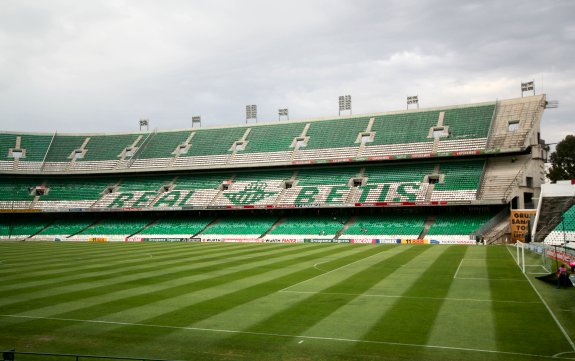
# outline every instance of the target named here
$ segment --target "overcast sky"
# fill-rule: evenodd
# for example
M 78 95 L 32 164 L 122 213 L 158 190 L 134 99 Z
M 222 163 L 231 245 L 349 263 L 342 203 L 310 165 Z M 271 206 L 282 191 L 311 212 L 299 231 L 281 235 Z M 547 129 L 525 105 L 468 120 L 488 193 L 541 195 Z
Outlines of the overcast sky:
M 520 82 L 534 80 L 537 93 L 546 93 L 549 99 L 559 101 L 559 108 L 545 110 L 541 134 L 548 143 L 556 142 L 575 132 L 575 0 L 470 1 L 371 0 L 209 1 L 183 0 L 88 0 L 0 0 L 0 130 L 54 132 L 109 132 L 138 130 L 138 119 L 148 118 L 152 129 L 190 128 L 192 115 L 202 115 L 203 126 L 245 123 L 245 104 L 258 104 L 258 121 L 277 121 L 277 108 L 288 107 L 291 119 L 338 115 L 338 95 L 351 94 L 354 114 L 405 109 L 405 96 L 419 94 L 421 108 L 520 97 Z

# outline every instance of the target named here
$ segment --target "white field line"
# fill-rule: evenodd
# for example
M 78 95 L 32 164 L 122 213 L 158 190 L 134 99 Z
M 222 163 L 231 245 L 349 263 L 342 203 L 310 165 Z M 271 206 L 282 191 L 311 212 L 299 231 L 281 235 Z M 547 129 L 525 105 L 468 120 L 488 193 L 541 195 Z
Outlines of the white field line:
M 313 267 L 314 268 L 318 270 L 323 271 L 325 272 L 326 270 L 319 268 L 318 265 L 329 262 L 331 261 L 325 261 L 323 262 L 319 262 L 314 264 Z
M 542 265 L 526 265 L 526 267 L 541 267 L 546 272 L 527 272 L 525 273 L 530 274 L 541 275 L 551 273 L 549 270 Z
M 281 292 L 300 284 L 307 282 L 319 277 L 323 276 L 354 264 L 368 259 L 375 256 L 379 255 L 385 251 L 381 251 L 377 253 L 372 255 L 358 260 L 344 265 L 336 268 L 332 270 L 302 281 L 296 283 L 278 291 L 279 292 Z M 314 266 L 316 269 L 321 270 L 321 269 L 315 267 L 318 263 L 317 262 Z M 320 262 L 322 263 L 326 263 L 327 261 L 325 262 Z
M 316 336 L 296 335 L 273 333 L 242 331 L 236 330 L 173 326 L 109 321 L 99 320 L 89 320 L 47 317 L 39 317 L 15 315 L 0 315 L 0 317 L 11 318 L 19 318 L 39 320 L 49 320 L 71 322 L 115 325 L 126 326 L 132 326 L 167 329 L 220 333 L 273 337 L 290 338 L 302 340 L 337 341 L 338 342 L 361 343 L 387 345 L 408 347 L 449 350 L 471 352 L 476 352 L 490 354 L 515 355 L 519 356 L 534 357 L 550 359 L 556 359 L 575 360 L 575 358 L 556 357 L 562 353 L 554 356 L 523 353 L 471 348 L 418 344 L 381 341 L 365 340 L 342 338 Z
M 501 303 L 507 303 L 530 304 L 541 304 L 541 302 L 531 301 L 523 301 L 501 300 L 480 299 L 462 298 L 449 298 L 408 296 L 396 295 L 372 294 L 361 294 L 347 293 L 327 292 L 305 291 L 292 291 L 287 290 L 278 292 L 282 292 L 301 294 L 314 294 L 337 295 L 353 296 L 362 297 L 369 297 L 392 298 L 419 299 L 435 300 L 458 301 L 480 302 Z
M 455 273 L 453 277 L 453 279 L 456 279 L 457 277 L 457 275 L 461 267 L 464 260 L 464 258 L 462 258 Z
M 453 279 L 467 280 L 479 280 L 500 281 L 510 281 L 525 282 L 525 280 L 516 279 L 500 278 L 477 277 L 459 277 L 457 276 L 464 261 L 484 261 L 487 259 L 485 258 L 462 258 L 455 273 L 453 277 Z
M 571 354 L 574 352 L 572 351 L 567 351 L 569 352 L 565 352 L 559 353 L 553 356 L 553 358 L 559 358 L 559 356 L 567 354 Z
M 522 282 L 526 282 L 525 280 L 517 279 L 501 278 L 497 278 L 479 277 L 457 277 L 457 279 L 466 280 L 480 280 L 499 281 L 509 281 Z
M 565 337 L 568 342 L 571 346 L 574 351 L 575 351 L 575 345 L 573 341 L 569 336 L 565 329 L 559 321 L 547 303 L 537 289 L 528 276 L 524 274 L 524 276 L 528 281 L 540 299 L 547 309 Z M 509 247 L 506 247 L 509 253 L 510 253 L 512 257 L 513 259 L 513 254 L 509 249 Z M 518 267 L 520 267 L 519 264 Z
M 484 261 L 487 259 L 485 258 L 462 258 L 455 273 L 452 279 L 476 280 L 492 280 L 491 278 L 487 278 L 469 277 L 459 277 L 457 276 L 464 261 Z M 513 279 L 496 279 L 499 280 L 506 280 L 513 281 Z

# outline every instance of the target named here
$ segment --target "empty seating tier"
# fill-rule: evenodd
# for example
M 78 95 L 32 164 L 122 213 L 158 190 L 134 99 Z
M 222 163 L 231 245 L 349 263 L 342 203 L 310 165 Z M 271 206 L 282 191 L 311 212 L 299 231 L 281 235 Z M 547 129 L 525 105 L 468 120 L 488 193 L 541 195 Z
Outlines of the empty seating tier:
M 401 214 L 397 215 L 391 214 L 392 215 L 379 214 L 377 215 L 366 215 L 358 216 L 345 232 L 346 235 L 357 235 L 355 236 L 367 235 L 406 236 L 410 236 L 415 238 L 419 236 L 423 230 L 424 226 L 425 217 L 422 215 Z
M 179 216 L 161 218 L 145 229 L 138 233 L 138 235 L 174 235 L 191 236 L 196 234 L 206 227 L 213 219 L 212 217 L 198 217 L 186 215 L 181 215 Z
M 83 157 L 77 160 L 79 161 L 90 161 L 113 160 L 119 160 L 122 152 L 127 148 L 131 147 L 138 137 L 138 134 L 125 134 L 121 135 L 113 135 L 91 136 L 86 146 L 86 151 Z
M 445 112 L 444 125 L 448 127 L 450 135 L 448 139 L 456 139 L 486 138 L 488 135 L 495 109 L 495 104 L 489 104 L 489 105 L 470 107 L 463 107 L 449 110 Z
M 359 145 L 356 141 L 359 133 L 365 131 L 369 122 L 369 118 L 353 118 L 349 119 L 345 119 L 331 120 L 311 122 L 308 131 L 306 135 L 309 136 L 309 141 L 304 149 L 334 148 L 343 147 L 355 147 Z
M 71 156 L 74 151 L 81 148 L 83 144 L 86 140 L 87 136 L 63 136 L 57 135 L 54 139 L 50 147 L 46 156 L 46 162 L 70 162 L 72 158 Z
M 216 128 L 208 130 L 197 130 L 190 142 L 190 148 L 186 156 L 201 156 L 225 154 L 231 154 L 231 150 L 233 143 L 241 139 L 247 128 L 245 127 L 233 127 L 231 128 Z
M 247 139 L 248 143 L 245 149 L 245 153 L 289 151 L 294 139 L 301 134 L 305 126 L 305 123 L 289 123 L 287 124 L 282 124 L 266 126 L 255 126 L 251 128 L 251 131 Z
M 152 221 L 150 217 L 139 216 L 134 218 L 126 217 L 110 218 L 104 219 L 90 227 L 84 230 L 79 234 L 88 235 L 120 235 L 127 236 L 135 233 L 143 229 L 148 224 Z
M 382 117 L 376 117 L 372 129 L 376 134 L 373 142 L 368 143 L 369 146 L 406 143 L 430 142 L 434 139 L 428 138 L 430 128 L 438 124 L 439 111 L 418 111 L 405 113 L 386 115 Z
M 224 235 L 242 237 L 246 236 L 251 237 L 259 237 L 269 230 L 276 221 L 278 217 L 261 215 L 256 217 L 250 216 L 231 216 L 222 218 L 218 220 L 204 231 L 202 232 L 202 236 Z
M 5 132 L 0 134 L 0 171 L 20 173 L 94 173 L 100 171 L 122 171 L 128 169 L 200 169 L 250 165 L 266 166 L 338 161 L 362 161 L 380 159 L 403 159 L 411 157 L 454 156 L 491 150 L 495 152 L 512 151 L 526 147 L 533 127 L 538 127 L 545 101 L 544 95 L 495 102 L 422 110 L 410 110 L 351 117 L 268 123 L 249 125 L 191 129 L 175 131 L 141 132 L 125 134 L 26 134 Z M 10 149 L 26 150 L 15 156 L 21 159 L 16 163 Z M 519 130 L 510 130 L 511 123 L 519 125 Z M 301 141 L 295 142 L 301 136 Z
M 438 215 L 434 223 L 430 227 L 427 232 L 427 235 L 431 236 L 436 235 L 470 235 L 493 217 L 494 214 L 488 213 L 486 214 L 470 214 L 463 217 L 459 214 L 455 215 Z
M 319 237 L 326 236 L 332 237 L 339 231 L 340 231 L 347 220 L 347 217 L 343 218 L 339 217 L 325 216 L 290 216 L 285 219 L 269 232 L 269 235 L 295 235 Z
M 161 158 L 172 157 L 174 156 L 174 152 L 178 146 L 183 144 L 188 138 L 192 132 L 190 129 L 185 131 L 171 132 L 159 132 L 151 135 L 149 140 L 141 152 L 136 156 L 140 159 Z
M 556 244 L 562 244 L 566 242 L 575 242 L 575 206 L 571 206 L 561 217 L 561 221 L 547 236 L 544 241 L 545 243 Z
M 95 219 L 68 219 L 64 218 L 58 220 L 45 229 L 38 233 L 35 238 L 42 238 L 42 236 L 69 236 L 79 232 L 84 229 L 88 227 L 95 222 Z

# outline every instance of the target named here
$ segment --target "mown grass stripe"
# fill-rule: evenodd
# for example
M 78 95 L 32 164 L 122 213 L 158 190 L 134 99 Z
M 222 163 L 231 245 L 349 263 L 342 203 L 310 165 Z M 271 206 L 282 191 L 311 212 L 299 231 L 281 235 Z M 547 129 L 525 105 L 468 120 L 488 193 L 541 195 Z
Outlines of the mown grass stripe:
M 114 257 L 115 254 L 114 249 L 108 249 L 109 255 L 94 259 L 86 258 L 82 259 L 75 257 L 72 259 L 69 257 L 60 264 L 53 264 L 49 267 L 35 269 L 24 268 L 20 267 L 15 269 L 16 277 L 5 277 L 5 282 L 19 283 L 23 281 L 27 278 L 42 279 L 55 278 L 72 270 L 76 273 L 87 271 L 98 271 L 108 269 L 115 266 L 123 266 L 129 261 L 150 261 L 149 258 L 150 253 L 144 249 L 141 251 L 131 252 L 128 254 Z M 190 247 L 182 250 L 182 246 L 174 249 L 168 249 L 156 255 L 156 258 L 161 258 L 167 255 L 188 255 L 209 253 L 212 252 L 220 254 L 221 250 L 215 249 L 211 250 L 208 248 L 203 250 L 198 247 Z M 26 270 L 24 274 L 20 271 Z M 51 255 L 46 258 L 51 258 Z
M 10 257 L 14 262 L 27 261 L 27 265 L 33 265 L 37 263 L 42 264 L 48 264 L 62 260 L 67 261 L 70 256 L 83 258 L 84 257 L 93 258 L 99 256 L 110 254 L 110 249 L 113 248 L 116 250 L 116 254 L 129 253 L 133 252 L 130 246 L 117 243 L 72 242 L 53 242 L 33 241 L 31 242 L 21 242 L 13 246 L 22 246 L 19 253 Z M 53 257 L 47 258 L 45 257 L 46 253 L 50 253 Z M 31 247 L 33 250 L 40 249 L 39 251 L 30 251 Z
M 293 271 L 283 275 L 275 276 L 271 279 L 265 279 L 245 288 L 210 299 L 200 303 L 193 304 L 145 321 L 147 323 L 167 322 L 165 320 L 172 320 L 171 324 L 182 325 L 190 325 L 248 303 L 277 292 L 288 285 L 299 282 L 304 279 L 312 278 L 324 272 L 313 267 L 306 267 L 302 269 L 298 267 Z M 324 267 L 336 269 L 379 253 L 385 251 L 382 249 L 361 247 L 356 249 L 354 254 L 348 254 L 347 249 L 338 247 L 336 250 L 303 256 L 291 261 L 286 261 L 283 265 L 276 262 L 274 273 L 278 270 L 287 269 L 287 266 L 302 265 L 307 262 L 322 257 L 338 256 L 338 258 L 326 262 Z
M 417 344 L 426 344 L 428 340 L 433 325 L 441 307 L 445 301 L 450 285 L 454 281 L 453 277 L 465 252 L 466 248 L 457 246 L 444 246 L 447 247 L 402 295 L 410 297 L 431 297 L 435 299 L 425 299 L 405 298 L 398 300 L 390 307 L 386 311 L 364 336 L 365 340 L 399 342 L 408 338 Z
M 260 273 L 269 272 L 270 269 L 259 264 L 253 263 L 253 267 L 226 275 L 222 275 L 203 280 L 192 282 L 168 289 L 164 289 L 160 292 L 153 292 L 120 299 L 116 299 L 96 305 L 79 309 L 74 311 L 61 313 L 53 316 L 63 318 L 72 318 L 80 316 L 92 318 L 101 317 L 126 310 L 132 309 L 176 297 L 176 296 L 206 289 L 212 287 L 236 281 L 240 279 L 249 277 L 256 272 Z M 326 256 L 345 251 L 345 247 L 332 247 L 328 249 L 321 247 L 312 246 L 304 248 L 294 248 L 300 252 L 307 253 L 312 252 L 312 254 L 294 258 L 294 254 L 285 254 L 286 260 L 278 262 L 272 258 L 268 258 L 267 265 L 273 265 L 272 269 L 277 269 L 276 266 L 280 268 L 314 259 L 318 257 Z M 44 329 L 41 325 L 28 325 L 25 323 L 18 326 L 19 332 L 27 334 L 29 338 L 39 337 L 47 332 L 53 334 L 58 331 L 53 327 L 49 330 Z M 252 264 L 247 259 L 245 264 Z M 294 247 L 288 247 L 293 251 Z
M 312 317 L 303 333 L 280 333 L 276 335 L 263 331 L 249 333 L 253 326 L 306 300 L 314 295 L 270 291 L 291 274 L 296 278 L 280 286 L 288 286 L 306 279 L 298 280 L 305 270 L 322 272 L 312 265 L 331 257 L 314 259 L 295 265 L 277 268 L 274 263 L 303 255 L 299 254 L 252 263 L 248 261 L 220 271 L 219 264 L 228 262 L 224 259 L 213 262 L 214 267 L 206 273 L 172 278 L 163 275 L 176 269 L 164 270 L 161 266 L 154 271 L 163 282 L 145 284 L 91 297 L 47 305 L 14 316 L 48 317 L 42 318 L 0 317 L 0 347 L 33 351 L 95 353 L 168 358 L 226 360 L 242 358 L 252 360 L 286 359 L 350 360 L 393 360 L 422 359 L 438 361 L 463 359 L 477 361 L 488 359 L 515 361 L 558 358 L 573 359 L 573 348 L 568 346 L 568 340 L 553 322 L 541 301 L 520 272 L 514 274 L 506 267 L 511 256 L 504 247 L 462 247 L 468 252 L 455 280 L 449 273 L 429 278 L 428 282 L 441 284 L 445 278 L 452 278 L 446 298 L 471 294 L 492 302 L 465 302 L 465 312 L 461 312 L 462 301 L 445 299 L 434 322 L 432 336 L 423 344 L 418 343 L 417 335 L 404 327 L 419 320 L 409 314 L 398 322 L 402 336 L 399 342 L 385 338 L 384 333 L 377 339 L 365 339 L 363 330 L 368 330 L 391 305 L 406 303 L 405 309 L 413 313 L 424 312 L 431 300 L 424 300 L 409 308 L 402 295 L 423 275 L 431 273 L 428 268 L 449 246 L 434 246 L 421 254 L 366 291 L 354 284 L 341 289 L 360 288 L 350 295 L 326 294 L 325 302 L 308 305 L 320 308 L 348 297 L 353 299 L 317 323 Z M 201 288 L 159 301 L 126 308 L 94 320 L 91 313 L 78 314 L 74 320 L 54 319 L 58 315 L 112 301 L 141 294 L 145 298 L 148 292 L 161 293 L 165 288 L 245 270 L 251 267 L 264 267 L 269 272 L 243 277 L 235 281 Z M 288 290 L 303 291 L 324 290 L 343 281 L 342 272 L 353 273 L 364 270 L 377 259 L 371 258 L 351 267 L 336 271 Z M 78 254 L 93 247 L 127 258 L 135 252 L 114 252 L 115 249 L 130 250 L 149 250 L 154 255 L 167 249 L 177 249 L 171 245 L 106 245 L 86 244 L 77 248 Z M 562 305 L 561 309 L 568 309 L 573 303 L 571 290 L 556 290 L 551 286 L 537 284 L 545 297 L 561 298 L 561 302 L 550 301 L 550 307 Z M 157 324 L 149 324 L 154 318 L 161 319 L 161 315 L 177 315 L 179 309 L 190 309 L 189 325 L 175 328 L 169 318 Z M 499 332 L 512 333 L 505 342 L 520 342 L 527 338 L 530 348 L 480 341 L 499 338 Z M 319 245 L 313 249 L 319 253 L 333 246 L 348 250 L 338 254 L 334 261 L 345 263 L 351 261 L 345 255 L 354 245 Z M 397 246 L 390 253 L 380 246 L 360 246 L 389 254 L 407 250 L 404 246 Z M 498 318 L 501 323 L 518 323 L 498 331 L 494 325 Z M 454 339 L 453 325 L 466 323 L 469 327 L 459 327 L 460 337 Z M 299 318 L 285 319 L 285 331 L 293 327 L 288 323 L 301 322 Z M 32 293 L 15 296 L 10 301 L 25 301 Z M 103 282 L 99 285 L 127 279 L 123 275 Z M 513 304 L 513 307 L 492 308 L 493 303 Z M 46 248 L 46 257 L 59 252 Z M 332 332 L 325 327 L 341 328 L 343 332 Z M 301 249 L 312 249 L 313 245 L 296 245 Z M 19 272 L 26 272 L 26 264 L 22 261 Z M 399 298 L 369 296 L 378 293 Z M 494 249 L 492 257 L 480 255 Z M 22 252 L 32 248 L 31 243 L 22 247 Z M 0 269 L 0 277 L 7 268 L 13 269 L 11 265 Z M 482 328 L 489 336 L 476 334 Z M 95 259 L 101 258 L 106 265 L 105 255 L 97 255 Z M 224 258 L 226 248 L 218 244 Z M 180 268 L 191 268 L 198 265 L 190 264 Z M 492 295 L 492 287 L 501 289 Z M 0 261 L 5 258 L 0 247 Z M 131 281 L 137 285 L 138 274 Z M 94 286 L 99 281 L 88 281 Z
M 100 307 L 111 299 L 116 300 L 121 304 L 125 298 L 140 298 L 145 301 L 148 295 L 156 293 L 164 293 L 172 289 L 184 289 L 187 285 L 200 283 L 205 284 L 210 279 L 214 277 L 224 278 L 242 271 L 238 271 L 236 267 L 252 268 L 268 264 L 281 257 L 289 258 L 300 252 L 304 252 L 307 250 L 284 246 L 277 249 L 275 248 L 262 255 L 254 255 L 252 251 L 242 257 L 226 258 L 211 262 L 198 262 L 176 268 L 163 268 L 150 271 L 146 278 L 132 275 L 115 278 L 112 283 L 106 283 L 84 290 L 79 290 L 79 286 L 71 287 L 72 291 L 67 293 L 57 294 L 52 297 L 40 297 L 34 300 L 36 304 L 29 301 L 14 305 L 29 313 L 35 310 L 41 310 L 45 312 L 51 309 L 57 309 L 65 305 L 69 312 L 78 312 L 77 310 L 86 308 L 87 304 L 93 307 Z
M 332 295 L 314 294 L 282 311 L 275 313 L 246 329 L 247 332 L 281 333 L 300 334 L 348 303 L 357 298 L 357 296 L 342 296 L 336 297 Z M 367 290 L 374 284 L 387 277 L 399 267 L 426 250 L 426 247 L 409 247 L 401 248 L 402 252 L 379 261 L 356 273 L 352 273 L 342 281 L 325 289 L 325 292 L 337 292 L 352 285 L 359 284 L 357 290 Z M 216 347 L 231 347 L 241 341 L 236 337 L 218 342 Z
M 54 321 L 66 323 L 75 323 L 108 324 L 143 328 L 164 329 L 181 330 L 205 333 L 206 332 L 212 333 L 246 335 L 262 337 L 266 340 L 259 340 L 259 343 L 269 342 L 269 338 L 283 338 L 294 339 L 315 340 L 331 342 L 341 342 L 357 344 L 368 344 L 397 346 L 422 349 L 434 349 L 443 350 L 462 351 L 466 352 L 468 356 L 478 353 L 484 354 L 480 357 L 484 360 L 485 354 L 518 356 L 522 359 L 525 357 L 529 358 L 548 359 L 573 360 L 572 357 L 553 356 L 523 352 L 513 352 L 484 349 L 421 344 L 405 342 L 397 342 L 340 338 L 274 333 L 246 331 L 238 330 L 205 328 L 147 324 L 98 320 L 67 319 L 63 318 L 53 318 L 29 317 L 38 320 Z M 28 316 L 6 315 L 0 315 L 0 317 L 11 318 L 25 318 Z M 147 331 L 146 334 L 151 334 Z
M 153 285 L 162 283 L 168 280 L 200 274 L 241 265 L 246 262 L 264 261 L 273 258 L 269 251 L 267 253 L 263 247 L 261 252 L 247 251 L 245 258 L 234 257 L 231 261 L 225 257 L 218 257 L 219 264 L 212 264 L 205 266 L 198 266 L 205 262 L 198 262 L 192 266 L 185 260 L 177 262 L 178 266 L 173 266 L 161 269 L 152 269 L 148 271 L 149 275 L 142 277 L 137 277 L 131 276 L 131 279 L 118 281 L 118 278 L 111 279 L 111 282 L 96 286 L 83 289 L 75 288 L 70 286 L 73 290 L 48 296 L 44 295 L 39 297 L 5 305 L 4 304 L 3 309 L 10 310 L 5 312 L 15 313 L 22 312 L 21 309 L 29 310 L 49 305 L 79 300 L 104 295 L 113 292 Z M 297 249 L 296 248 L 278 248 L 276 253 L 272 256 L 290 255 L 302 251 Z M 258 253 L 264 253 L 262 256 Z
M 441 307 L 434 323 L 427 344 L 450 346 L 471 347 L 485 349 L 498 350 L 494 338 L 494 326 L 490 311 L 492 302 L 523 303 L 519 300 L 492 300 L 489 289 L 486 268 L 487 268 L 486 247 L 468 248 L 460 263 L 459 276 L 455 278 L 450 287 L 447 298 Z M 483 298 L 484 302 L 459 302 L 456 298 L 466 296 L 477 298 Z M 478 280 L 473 277 L 459 277 L 463 275 L 479 275 Z M 530 303 L 534 301 L 525 301 Z
M 194 281 L 173 287 L 162 289 L 161 292 L 154 291 L 141 295 L 137 295 L 108 302 L 79 310 L 73 313 L 65 313 L 63 317 L 75 317 L 74 314 L 91 315 L 91 318 L 102 317 L 115 313 L 119 313 L 127 309 L 142 308 L 162 301 L 166 301 L 184 295 L 189 295 L 199 291 L 204 291 L 269 273 L 282 268 L 300 265 L 316 258 L 334 255 L 346 250 L 341 247 L 337 247 L 325 249 L 316 247 L 304 248 L 296 247 L 297 252 L 286 253 L 278 257 L 270 257 L 258 263 L 246 259 L 243 267 L 236 271 L 225 274 L 220 274 L 204 279 Z M 184 314 L 179 317 L 168 317 L 171 313 L 163 312 L 159 316 L 151 318 L 144 318 L 143 323 L 149 320 L 162 319 L 166 322 L 180 322 L 188 316 Z M 197 303 L 192 300 L 192 308 Z M 182 304 L 179 308 L 185 308 Z M 142 311 L 142 315 L 147 314 Z
M 38 291 L 44 289 L 52 289 L 80 283 L 98 282 L 127 274 L 138 274 L 148 272 L 156 269 L 165 265 L 169 265 L 173 268 L 176 266 L 185 266 L 192 262 L 200 261 L 204 263 L 216 260 L 230 259 L 236 257 L 244 255 L 258 253 L 248 249 L 241 249 L 228 250 L 224 256 L 219 250 L 207 250 L 202 253 L 195 252 L 191 254 L 189 253 L 176 250 L 168 255 L 157 257 L 152 261 L 147 259 L 142 259 L 135 261 L 121 263 L 120 267 L 112 265 L 104 264 L 97 268 L 84 269 L 80 268 L 77 272 L 71 271 L 61 274 L 57 277 L 49 276 L 42 278 L 35 277 L 27 282 L 1 284 L 0 290 L 9 291 L 11 295 L 23 294 Z M 268 252 L 276 248 L 270 247 L 270 249 L 261 249 L 257 252 Z
M 492 303 L 491 308 L 493 315 L 495 327 L 495 339 L 499 350 L 514 352 L 539 352 L 550 355 L 555 355 L 559 351 L 572 351 L 573 349 L 555 322 L 549 317 L 549 313 L 543 303 L 532 305 Z M 522 273 L 505 247 L 490 247 L 487 252 L 488 262 L 488 275 L 498 276 L 503 272 L 523 279 Z M 521 295 L 532 298 L 537 299 L 537 295 L 529 283 L 520 282 L 511 285 L 507 284 L 503 287 L 498 282 L 490 282 L 489 286 L 494 299 L 500 298 L 507 294 L 514 294 L 516 298 Z M 540 341 L 543 336 L 546 342 Z M 526 314 L 530 316 L 526 319 Z

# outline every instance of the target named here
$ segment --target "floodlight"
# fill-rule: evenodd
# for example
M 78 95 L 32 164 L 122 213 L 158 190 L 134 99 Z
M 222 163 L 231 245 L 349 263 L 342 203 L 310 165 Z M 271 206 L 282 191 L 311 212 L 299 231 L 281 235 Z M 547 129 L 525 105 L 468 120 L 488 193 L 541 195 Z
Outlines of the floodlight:
M 200 126 L 201 128 L 201 116 L 192 116 L 192 128 L 193 128 L 195 123 L 198 123 Z
M 339 96 L 339 115 L 341 115 L 341 111 L 345 110 L 349 110 L 351 115 L 352 108 L 351 107 L 351 95 L 345 95 L 343 96 Z
M 527 91 L 533 91 L 533 95 L 535 95 L 535 92 L 534 81 L 531 81 L 527 82 L 522 82 L 521 85 L 521 94 L 523 98 L 523 93 Z
M 278 120 L 281 120 L 281 117 L 284 116 L 289 120 L 289 115 L 288 108 L 284 108 L 282 109 L 278 109 Z
M 253 104 L 254 105 L 246 105 L 246 124 L 249 119 L 255 119 L 257 123 L 257 105 Z
M 416 104 L 418 110 L 419 108 L 419 104 L 418 95 L 414 95 L 416 96 L 407 96 L 407 109 L 409 109 L 409 105 L 412 104 Z

